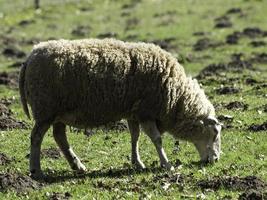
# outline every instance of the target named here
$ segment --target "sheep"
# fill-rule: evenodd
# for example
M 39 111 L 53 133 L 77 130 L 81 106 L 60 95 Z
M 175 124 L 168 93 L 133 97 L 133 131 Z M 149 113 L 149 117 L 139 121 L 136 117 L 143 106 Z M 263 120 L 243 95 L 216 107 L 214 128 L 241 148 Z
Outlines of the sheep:
M 184 69 L 170 53 L 153 44 L 139 42 L 137 43 L 125 42 L 113 39 L 99 39 L 65 40 L 61 39 L 39 43 L 35 46 L 22 67 L 20 74 L 19 87 L 22 105 L 26 115 L 30 118 L 28 104 L 30 105 L 35 124 L 31 133 L 30 166 L 29 166 L 32 177 L 38 179 L 44 177 L 40 163 L 40 151 L 42 140 L 49 127 L 53 124 L 53 137 L 69 163 L 72 169 L 81 172 L 85 172 L 86 168 L 72 149 L 67 140 L 65 131 L 66 125 L 82 128 L 94 127 L 122 119 L 127 119 L 130 134 L 132 151 L 131 160 L 134 167 L 145 168 L 139 154 L 138 140 L 140 133 L 140 125 L 149 137 L 157 150 L 161 166 L 169 170 L 173 170 L 162 146 L 161 135 L 166 131 L 175 138 L 193 142 L 203 162 L 213 162 L 219 159 L 220 153 L 220 139 L 221 125 L 216 118 L 214 107 L 207 98 L 196 80 L 186 76 Z

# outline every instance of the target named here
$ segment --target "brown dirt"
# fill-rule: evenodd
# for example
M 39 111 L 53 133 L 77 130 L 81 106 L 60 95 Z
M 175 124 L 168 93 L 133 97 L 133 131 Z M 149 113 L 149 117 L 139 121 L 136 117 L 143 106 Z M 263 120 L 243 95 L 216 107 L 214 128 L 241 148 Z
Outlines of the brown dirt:
M 267 31 L 264 31 L 257 27 L 248 27 L 243 30 L 243 35 L 244 35 L 250 38 L 253 38 L 265 36 L 266 32 Z
M 20 26 L 24 27 L 31 24 L 35 23 L 35 20 L 31 19 L 29 20 L 22 20 L 17 24 Z
M 41 151 L 41 156 L 48 157 L 46 158 L 59 159 L 61 156 L 61 154 L 59 149 L 51 147 L 52 148 L 44 149 Z
M 0 192 L 5 192 L 9 190 L 13 190 L 19 193 L 27 191 L 29 189 L 39 189 L 43 184 L 38 183 L 28 176 L 23 175 L 19 174 L 11 173 L 1 173 L 0 176 Z
M 24 58 L 26 55 L 27 54 L 18 48 L 19 47 L 13 46 L 8 46 L 7 48 L 6 46 L 2 52 L 3 55 L 10 58 Z
M 266 189 L 267 189 L 267 184 L 263 181 L 255 176 L 240 177 L 234 176 L 236 177 L 215 177 L 212 179 L 205 180 L 201 180 L 196 184 L 202 189 L 208 189 L 217 190 L 223 187 L 224 188 L 230 189 L 243 191 L 245 190 L 254 189 L 258 191 L 262 191 Z
M 176 40 L 174 39 L 176 38 L 171 37 L 169 38 L 167 38 L 158 40 L 146 41 L 152 43 L 161 47 L 161 48 L 166 50 L 169 51 L 176 49 L 177 49 L 177 46 L 171 43 Z
M 48 194 L 47 196 L 49 200 L 67 200 L 71 198 L 73 196 L 68 192 L 62 193 L 56 192 L 51 193 L 53 194 Z
M 239 196 L 238 200 L 262 200 L 267 199 L 267 192 L 259 191 L 251 189 L 252 190 L 248 190 L 243 193 Z
M 234 31 L 233 33 L 226 36 L 226 43 L 229 44 L 238 44 L 239 39 L 244 38 L 242 37 L 247 37 L 253 39 L 260 37 L 266 37 L 267 35 L 267 31 L 264 31 L 257 27 L 246 27 L 248 28 L 244 28 L 242 32 L 238 31 Z
M 244 71 L 242 70 L 247 69 L 252 70 L 253 68 L 252 62 L 249 60 L 243 60 L 242 55 L 243 54 L 233 54 L 230 62 L 226 63 L 211 64 L 201 70 L 197 77 L 198 79 L 202 79 L 207 77 L 210 76 L 216 75 L 217 76 L 221 74 L 223 72 L 229 72 L 229 71 L 238 73 Z
M 252 62 L 258 63 L 267 64 L 267 53 L 263 52 L 264 53 L 255 53 L 250 60 Z
M 267 88 L 267 83 L 262 83 L 264 84 L 260 84 L 254 87 L 254 89 L 259 90 L 265 88 Z
M 229 44 L 238 44 L 239 39 L 242 37 L 242 33 L 238 31 L 237 31 L 233 32 L 233 33 L 226 36 L 226 43 Z
M 255 79 L 248 77 L 250 78 L 246 78 L 245 81 L 245 83 L 249 85 L 254 85 L 260 82 Z
M 198 40 L 193 46 L 193 50 L 197 51 L 201 51 L 209 48 L 213 48 L 217 47 L 221 45 L 221 43 L 214 41 L 208 38 L 202 38 Z
M 229 94 L 235 94 L 240 92 L 241 90 L 238 88 L 236 88 L 228 86 L 226 86 L 216 89 L 216 93 L 220 95 Z
M 215 28 L 227 28 L 232 27 L 232 24 L 229 17 L 227 16 L 221 16 L 223 17 L 216 18 L 215 21 Z
M 0 167 L 2 165 L 6 165 L 10 163 L 12 160 L 13 159 L 9 158 L 6 154 L 0 152 Z
M 91 32 L 92 28 L 88 25 L 87 26 L 81 25 L 80 25 L 76 27 L 72 30 L 71 35 L 72 33 L 72 35 L 81 37 L 84 36 L 89 36 Z
M 242 102 L 236 101 L 232 101 L 234 102 L 231 102 L 225 106 L 228 110 L 243 110 L 243 111 L 248 109 L 248 104 L 246 104 Z
M 254 47 L 259 47 L 267 45 L 266 44 L 266 42 L 264 41 L 252 41 L 251 40 L 250 45 Z
M 238 14 L 242 13 L 242 10 L 239 8 L 232 8 L 228 10 L 227 10 L 226 14 Z
M 174 183 L 180 185 L 184 185 L 187 179 L 188 178 L 192 178 L 187 176 L 186 175 L 177 173 L 173 174 L 165 173 L 167 174 L 159 175 L 154 176 L 153 181 L 154 182 L 159 182 L 163 183 L 161 182 Z
M 262 131 L 267 131 L 267 121 L 261 124 L 253 124 L 249 126 L 248 130 L 251 131 L 255 132 Z
M 195 36 L 204 36 L 209 34 L 210 33 L 199 31 L 195 32 L 192 34 Z
M 13 68 L 17 68 L 21 67 L 24 62 L 21 61 L 17 61 L 13 63 L 8 66 L 8 67 Z
M 97 35 L 97 38 L 114 38 L 118 37 L 118 34 L 114 32 L 107 32 L 105 33 L 99 33 L 101 34 Z
M 0 102 L 0 130 L 7 130 L 17 128 L 21 128 L 25 129 L 29 127 L 28 126 L 25 122 L 16 120 L 12 115 L 13 114 L 11 110 L 4 104 L 8 104 L 9 103 L 7 99 L 1 99 Z M 2 101 L 4 102 L 1 102 Z
M 1 84 L 6 85 L 12 88 L 18 88 L 18 87 L 19 71 L 16 71 L 12 72 L 0 72 L 0 86 Z

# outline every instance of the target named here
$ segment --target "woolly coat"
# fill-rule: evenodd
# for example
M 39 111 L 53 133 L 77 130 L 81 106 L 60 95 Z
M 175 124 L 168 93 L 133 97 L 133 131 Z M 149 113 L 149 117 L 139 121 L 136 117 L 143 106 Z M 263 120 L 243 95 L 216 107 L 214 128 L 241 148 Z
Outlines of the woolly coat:
M 135 119 L 139 121 L 155 120 L 161 132 L 168 131 L 178 137 L 183 138 L 182 133 L 194 120 L 215 114 L 213 107 L 196 81 L 186 76 L 183 68 L 172 55 L 155 45 L 144 43 L 129 43 L 111 39 L 100 40 L 96 39 L 85 39 L 83 40 L 62 40 L 42 42 L 35 46 L 22 69 L 20 76 L 20 90 L 22 103 L 25 111 L 29 116 L 27 102 L 31 107 L 33 116 L 36 121 L 43 121 L 47 120 L 58 121 L 77 127 L 93 127 L 121 119 Z M 179 130 L 181 135 L 176 135 Z

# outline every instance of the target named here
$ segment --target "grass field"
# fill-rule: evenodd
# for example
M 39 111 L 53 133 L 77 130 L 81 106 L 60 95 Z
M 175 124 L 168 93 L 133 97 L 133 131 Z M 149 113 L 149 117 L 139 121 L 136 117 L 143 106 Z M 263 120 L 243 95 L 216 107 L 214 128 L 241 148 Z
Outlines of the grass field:
M 16 0 L 10 1 L 0 0 L 0 167 L 0 199 L 239 199 L 267 199 L 267 57 L 267 25 L 266 21 L 267 5 L 264 0 L 207 0 L 203 1 L 191 0 L 146 0 L 81 0 L 77 1 L 71 0 L 41 0 L 41 9 L 34 10 L 32 0 Z M 49 130 L 45 137 L 42 147 L 42 168 L 49 178 L 45 181 L 35 182 L 28 177 L 28 158 L 30 143 L 30 132 L 34 122 L 27 119 L 21 108 L 18 91 L 18 74 L 19 68 L 34 44 L 45 40 L 62 38 L 73 39 L 90 37 L 113 37 L 128 41 L 142 41 L 155 43 L 173 54 L 185 68 L 187 74 L 197 77 L 214 105 L 218 116 L 224 124 L 222 135 L 222 156 L 220 161 L 214 165 L 202 165 L 198 163 L 199 157 L 192 144 L 181 141 L 178 148 L 171 136 L 165 134 L 163 138 L 165 150 L 171 162 L 176 166 L 174 172 L 168 172 L 160 169 L 157 154 L 149 138 L 142 133 L 140 144 L 140 154 L 148 169 L 141 171 L 132 169 L 130 163 L 130 135 L 127 130 L 117 130 L 105 128 L 93 129 L 94 134 L 87 136 L 81 132 L 68 129 L 68 136 L 71 144 L 88 169 L 87 173 L 83 175 L 73 173 L 64 158 L 60 154 Z

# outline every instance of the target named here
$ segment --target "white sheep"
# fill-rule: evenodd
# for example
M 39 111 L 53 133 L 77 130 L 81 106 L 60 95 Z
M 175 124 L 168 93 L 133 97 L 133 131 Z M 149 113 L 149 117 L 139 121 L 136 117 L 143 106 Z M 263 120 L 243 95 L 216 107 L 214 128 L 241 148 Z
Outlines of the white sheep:
M 150 137 L 155 146 L 159 156 L 161 165 L 168 169 L 174 169 L 169 162 L 162 146 L 161 134 L 168 132 L 176 138 L 190 141 L 195 144 L 202 161 L 208 161 L 212 162 L 220 158 L 220 138 L 221 126 L 215 117 L 214 108 L 198 84 L 196 80 L 186 76 L 183 68 L 171 54 L 152 44 L 140 43 L 128 43 L 112 39 L 87 39 L 83 40 L 62 40 L 43 42 L 35 46 L 21 70 L 20 77 L 20 92 L 23 108 L 28 117 L 30 116 L 27 104 L 31 105 L 32 115 L 35 120 L 35 124 L 31 134 L 30 171 L 34 179 L 43 177 L 40 164 L 40 151 L 42 140 L 49 127 L 53 124 L 53 135 L 55 140 L 71 166 L 73 170 L 85 171 L 86 169 L 69 145 L 65 131 L 66 125 L 83 128 L 99 126 L 108 122 L 127 119 L 131 135 L 132 151 L 132 164 L 141 168 L 145 167 L 139 156 L 138 143 L 140 133 L 139 124 L 143 128 L 145 133 Z

